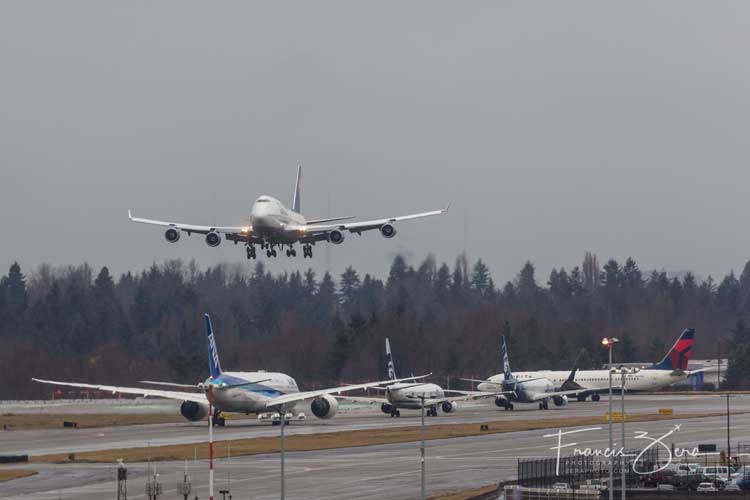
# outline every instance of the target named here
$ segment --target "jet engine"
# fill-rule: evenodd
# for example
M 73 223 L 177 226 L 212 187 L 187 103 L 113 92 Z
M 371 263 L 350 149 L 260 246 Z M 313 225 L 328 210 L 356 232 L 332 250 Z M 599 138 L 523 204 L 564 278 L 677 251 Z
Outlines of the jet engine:
M 390 415 L 393 409 L 392 405 L 391 405 L 387 403 L 383 403 L 381 406 L 381 411 L 385 414 L 386 414 Z
M 192 401 L 183 401 L 180 407 L 180 412 L 183 417 L 192 422 L 198 421 L 202 419 L 208 415 L 208 406 Z
M 319 398 L 314 399 L 311 404 L 311 412 L 317 417 L 323 419 L 330 419 L 337 413 L 338 407 L 338 403 L 336 399 L 329 395 L 324 395 Z
M 167 241 L 171 243 L 175 243 L 175 242 L 179 241 L 181 234 L 179 230 L 173 227 L 169 227 L 165 232 L 164 236 Z
M 338 230 L 339 229 L 334 229 L 328 233 L 328 241 L 334 244 L 340 244 L 344 241 L 345 237 L 342 231 Z
M 450 413 L 455 411 L 458 409 L 458 405 L 456 402 L 452 401 L 446 401 L 441 404 L 442 409 L 444 413 Z
M 211 247 L 218 247 L 221 242 L 221 238 L 220 236 L 217 232 L 214 231 L 207 233 L 205 239 L 206 243 Z
M 391 224 L 387 223 L 380 226 L 380 231 L 382 235 L 386 238 L 392 238 L 396 235 L 397 231 L 395 227 Z
M 553 399 L 554 404 L 559 407 L 567 405 L 568 401 L 568 399 L 566 395 L 561 395 L 563 396 L 554 396 Z

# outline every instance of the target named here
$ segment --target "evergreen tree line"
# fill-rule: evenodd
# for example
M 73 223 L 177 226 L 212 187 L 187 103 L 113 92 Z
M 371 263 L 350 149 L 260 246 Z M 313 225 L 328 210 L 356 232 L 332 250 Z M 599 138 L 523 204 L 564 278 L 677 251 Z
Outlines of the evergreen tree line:
M 616 362 L 648 362 L 660 359 L 685 327 L 697 328 L 693 358 L 730 357 L 729 386 L 750 388 L 750 330 L 745 321 L 750 313 L 750 261 L 738 279 L 732 271 L 717 283 L 710 277 L 700 281 L 690 271 L 676 278 L 657 270 L 644 275 L 631 257 L 622 264 L 611 258 L 601 267 L 596 256 L 587 252 L 580 267 L 554 269 L 541 285 L 533 264 L 528 261 L 513 280 L 498 288 L 482 259 L 471 265 L 462 254 L 451 267 L 429 255 L 415 267 L 396 255 L 385 280 L 349 268 L 336 280 L 328 272 L 319 277 L 313 270 L 272 275 L 260 261 L 252 270 L 239 265 L 220 265 L 202 270 L 194 263 L 171 260 L 138 273 L 128 272 L 115 279 L 106 267 L 96 272 L 88 264 L 58 268 L 45 265 L 25 274 L 16 262 L 0 280 L 0 375 L 4 378 L 0 398 L 32 398 L 48 396 L 50 388 L 31 383 L 31 377 L 130 385 L 144 379 L 195 382 L 206 378 L 207 364 L 202 314 L 211 313 L 224 369 L 284 371 L 305 385 L 385 377 L 383 338 L 390 336 L 399 375 L 432 373 L 439 379 L 446 376 L 484 377 L 501 371 L 499 334 L 507 335 L 513 369 L 570 369 L 576 356 L 583 350 L 581 368 L 602 367 L 605 353 L 598 347 L 600 338 L 615 336 L 622 340 L 614 352 Z

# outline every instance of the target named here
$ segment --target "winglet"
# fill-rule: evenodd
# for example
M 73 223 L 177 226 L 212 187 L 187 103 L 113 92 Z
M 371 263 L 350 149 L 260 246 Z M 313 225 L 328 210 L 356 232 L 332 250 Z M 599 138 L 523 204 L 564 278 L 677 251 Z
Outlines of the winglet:
M 299 163 L 293 196 L 292 207 L 292 211 L 299 213 L 301 212 L 301 183 L 302 167 Z
M 130 209 L 128 209 L 128 217 L 131 221 L 133 219 L 132 214 Z
M 450 201 L 445 207 L 443 210 L 443 212 L 448 212 L 450 208 L 452 203 Z

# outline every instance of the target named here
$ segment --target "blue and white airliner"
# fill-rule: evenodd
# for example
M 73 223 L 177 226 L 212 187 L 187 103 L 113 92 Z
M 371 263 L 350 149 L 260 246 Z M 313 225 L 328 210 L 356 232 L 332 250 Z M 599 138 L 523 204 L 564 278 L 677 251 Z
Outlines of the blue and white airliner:
M 204 382 L 197 385 L 145 381 L 141 383 L 193 390 L 194 392 L 100 385 L 46 380 L 32 378 L 37 382 L 55 385 L 94 389 L 106 392 L 139 395 L 145 397 L 156 397 L 182 401 L 179 413 L 189 421 L 199 421 L 208 415 L 209 409 L 208 390 L 210 386 L 213 402 L 215 424 L 224 425 L 223 413 L 257 414 L 259 419 L 270 418 L 275 425 L 283 417 L 285 421 L 305 419 L 305 414 L 297 409 L 299 405 L 308 404 L 313 415 L 322 419 L 330 419 L 337 413 L 338 405 L 335 395 L 355 390 L 385 386 L 413 378 L 363 383 L 313 391 L 301 392 L 293 378 L 283 373 L 261 371 L 243 372 L 222 371 L 210 316 L 205 314 L 205 326 L 208 346 L 209 376 Z

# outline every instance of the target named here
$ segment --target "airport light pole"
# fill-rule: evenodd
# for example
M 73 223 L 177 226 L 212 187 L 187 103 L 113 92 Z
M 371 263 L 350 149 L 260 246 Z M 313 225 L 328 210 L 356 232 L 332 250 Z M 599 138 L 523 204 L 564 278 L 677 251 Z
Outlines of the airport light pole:
M 424 393 L 420 394 L 409 395 L 408 397 L 420 399 L 421 405 L 420 403 L 421 413 L 421 444 L 420 448 L 421 464 L 421 494 L 420 496 L 421 500 L 425 500 L 426 496 L 426 475 L 425 430 L 425 401 L 427 397 Z M 435 397 L 434 394 L 429 397 Z
M 609 381 L 608 385 L 609 405 L 608 421 L 609 437 L 609 449 L 611 455 L 613 448 L 612 409 L 612 351 L 615 344 L 619 342 L 618 338 L 604 338 L 601 342 L 602 346 L 608 350 L 608 361 Z M 613 460 L 610 461 L 609 468 L 609 473 L 608 494 L 609 500 L 613 500 L 613 482 L 614 478 L 613 469 Z
M 425 457 L 425 395 L 423 394 L 419 396 L 421 403 L 421 500 L 425 500 L 426 496 L 426 487 L 425 474 L 426 470 Z
M 621 376 L 621 449 L 625 449 L 625 390 L 626 376 L 637 373 L 641 370 L 638 368 L 621 368 L 617 371 Z M 625 500 L 626 496 L 626 469 L 622 462 L 622 456 L 621 459 L 621 499 Z M 610 372 L 611 373 L 616 371 L 611 369 Z M 610 421 L 611 419 L 611 411 L 610 413 Z
M 280 442 L 280 458 L 281 462 L 280 495 L 281 500 L 285 500 L 285 431 L 284 433 L 285 425 L 285 411 L 282 406 L 280 413 L 281 417 Z

